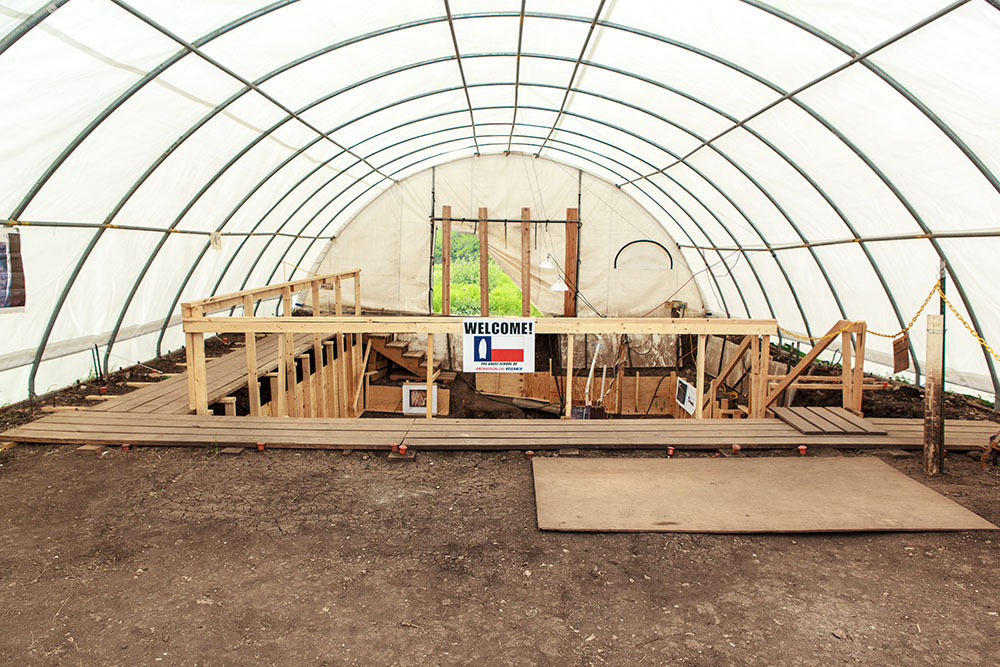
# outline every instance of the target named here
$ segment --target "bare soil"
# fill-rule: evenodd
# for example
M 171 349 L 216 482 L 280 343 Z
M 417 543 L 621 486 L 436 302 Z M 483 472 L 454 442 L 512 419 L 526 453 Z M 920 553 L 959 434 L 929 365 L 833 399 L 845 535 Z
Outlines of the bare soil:
M 0 537 L 0 663 L 12 665 L 152 665 L 529 664 L 553 665 L 1000 664 L 999 534 L 986 532 L 736 536 L 716 535 L 559 533 L 537 530 L 529 459 L 518 453 L 420 453 L 413 463 L 389 463 L 383 454 L 274 450 L 226 456 L 213 449 L 145 448 L 80 456 L 72 447 L 18 446 L 0 454 L 0 483 L 6 502 Z M 1000 525 L 1000 470 L 954 453 L 940 478 L 924 478 L 918 458 L 884 457 L 891 465 Z M 477 395 L 456 379 L 452 396 L 465 414 L 521 416 L 522 410 Z M 878 406 L 905 405 L 908 389 L 872 392 Z M 584 456 L 659 456 L 658 452 L 584 452 Z M 90 386 L 55 396 L 58 401 L 95 393 Z M 963 399 L 948 408 L 956 412 L 971 409 Z

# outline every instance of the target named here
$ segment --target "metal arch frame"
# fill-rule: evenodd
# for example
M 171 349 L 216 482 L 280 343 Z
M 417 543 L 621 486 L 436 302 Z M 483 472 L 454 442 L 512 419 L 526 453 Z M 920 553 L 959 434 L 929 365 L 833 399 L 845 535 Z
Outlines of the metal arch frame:
M 459 47 L 449 0 L 443 0 L 446 13 L 449 31 L 451 36 L 455 54 L 455 58 L 459 71 L 463 89 L 466 98 L 472 129 L 473 140 L 476 145 L 476 154 L 479 155 L 478 140 L 476 136 L 476 123 L 468 85 L 463 66 L 461 52 Z
M 353 43 L 376 36 L 380 36 L 398 30 L 408 29 L 417 25 L 423 25 L 434 22 L 436 20 L 441 20 L 439 19 L 429 19 L 427 20 L 417 21 L 406 24 L 401 24 L 400 26 L 392 27 L 352 38 L 338 43 L 318 51 L 312 54 L 309 54 L 297 60 L 280 67 L 275 70 L 268 75 L 265 76 L 258 79 L 258 83 L 265 81 L 280 73 L 288 70 L 297 65 L 310 59 L 331 51 L 341 47 L 347 44 Z M 144 17 L 139 17 L 144 19 L 148 24 L 167 35 L 185 47 L 186 53 L 198 53 L 198 55 L 202 55 L 198 51 L 189 44 L 170 34 L 161 27 L 150 21 L 145 19 Z M 554 18 L 558 19 L 567 17 L 560 17 L 555 15 L 541 14 L 533 15 L 531 16 L 537 16 L 543 18 Z M 229 25 L 240 25 L 248 20 L 252 20 L 252 18 L 256 18 L 256 15 L 249 18 L 244 17 L 244 19 Z M 235 74 L 221 66 L 211 60 L 206 58 L 209 62 L 220 67 L 224 71 L 235 76 Z M 89 254 L 95 244 L 97 239 L 95 238 L 92 243 L 88 248 L 84 256 L 89 256 Z M 205 38 L 205 41 L 209 41 L 219 34 L 221 34 L 217 30 L 215 35 L 210 35 Z M 249 85 L 251 89 L 256 89 L 255 84 L 235 77 L 239 80 L 243 81 Z M 485 15 L 467 15 L 462 18 L 477 18 Z M 767 294 L 766 290 L 764 290 L 761 284 L 762 293 L 765 295 L 765 299 L 768 300 Z M 51 320 L 52 324 L 59 313 L 55 312 Z M 355 85 L 359 85 L 364 82 L 356 82 Z M 573 17 L 569 17 L 575 20 L 582 20 Z M 183 141 L 187 137 L 185 136 L 179 141 Z M 133 287 L 137 290 L 137 282 Z M 721 293 L 720 291 L 720 298 L 724 298 Z M 68 285 L 66 291 L 67 293 L 70 285 Z M 222 105 L 223 106 L 227 106 L 228 102 Z M 107 364 L 107 357 L 106 355 L 105 363 Z M 240 95 L 236 95 L 234 99 L 238 97 Z M 81 259 L 81 263 L 85 258 L 85 257 Z M 439 59 L 439 61 L 446 60 L 444 59 Z M 295 117 L 294 112 L 291 116 Z M 406 68 L 397 68 L 400 69 L 408 69 Z M 147 269 L 149 263 L 147 261 Z M 790 288 L 794 291 L 794 287 Z M 803 320 L 807 322 L 803 316 Z M 244 93 L 249 91 L 244 90 Z M 158 248 L 163 246 L 161 244 Z M 110 354 L 110 347 L 108 351 Z M 42 353 L 40 349 L 39 354 Z M 149 77 L 150 80 L 153 77 Z M 112 337 L 113 342 L 114 337 Z M 142 85 L 144 85 L 144 81 Z M 59 305 L 61 306 L 61 302 Z M 786 278 L 787 281 L 787 275 Z M 46 339 L 47 342 L 47 336 Z M 34 371 L 34 365 L 33 368 Z
M 517 120 L 517 115 L 519 95 L 520 71 L 526 3 L 527 0 L 521 0 L 521 4 L 519 20 L 518 38 L 515 69 L 514 96 L 513 110 L 511 116 L 511 125 L 510 138 L 508 145 L 507 153 L 510 153 L 514 130 Z
M 968 301 L 965 296 L 962 290 L 960 290 L 960 294 L 966 302 L 966 310 L 970 313 L 970 317 L 974 318 L 974 312 L 968 305 Z M 545 18 L 568 18 L 568 20 L 579 20 L 572 17 L 565 17 L 545 16 Z M 938 246 L 934 247 L 938 252 L 938 253 L 943 255 L 941 248 Z M 891 300 L 892 298 L 891 292 L 887 292 Z M 872 261 L 872 259 L 869 255 L 869 261 Z M 473 18 L 475 16 L 469 16 L 469 18 Z M 950 265 L 949 270 L 951 271 Z M 942 259 L 944 259 L 943 257 L 942 255 Z M 811 114 L 814 115 L 816 114 Z
M 38 9 L 0 39 L 0 56 L 22 37 L 33 29 L 37 25 L 47 19 L 49 15 L 68 2 L 70 0 L 52 0 Z
M 590 24 L 579 54 L 575 62 L 559 108 L 554 121 L 547 135 L 540 146 L 535 156 L 539 155 L 551 138 L 557 127 L 565 109 L 579 70 L 594 32 L 595 28 L 598 23 L 605 4 L 606 0 L 599 0 L 598 7 Z

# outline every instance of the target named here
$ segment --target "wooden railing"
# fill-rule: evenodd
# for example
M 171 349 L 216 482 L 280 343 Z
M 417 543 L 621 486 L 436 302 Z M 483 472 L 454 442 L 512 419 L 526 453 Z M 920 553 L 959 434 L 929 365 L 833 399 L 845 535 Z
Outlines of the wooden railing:
M 272 415 L 297 416 L 303 411 L 318 412 L 318 416 L 352 416 L 345 401 L 331 402 L 325 398 L 333 392 L 342 396 L 354 390 L 353 367 L 359 363 L 361 336 L 336 334 L 334 341 L 326 341 L 322 331 L 314 332 L 312 345 L 316 368 L 311 370 L 308 356 L 297 359 L 303 366 L 303 376 L 307 381 L 298 384 L 293 328 L 292 294 L 308 289 L 313 319 L 323 319 L 320 307 L 320 291 L 328 288 L 334 290 L 334 312 L 336 316 L 343 316 L 342 282 L 353 279 L 355 317 L 361 314 L 360 268 L 349 271 L 312 276 L 308 278 L 202 299 L 182 304 L 188 372 L 189 408 L 200 415 L 209 414 L 204 336 L 206 331 L 233 332 L 227 327 L 206 330 L 190 326 L 194 322 L 209 320 L 227 322 L 240 321 L 251 326 L 239 329 L 245 336 L 245 343 L 248 395 L 250 415 L 262 415 L 260 394 L 256 337 L 258 333 L 278 333 L 278 370 L 270 379 Z M 273 318 L 255 317 L 255 311 L 260 301 L 274 298 L 281 298 L 282 316 Z M 210 318 L 208 314 L 242 307 L 243 317 Z M 255 323 L 265 322 L 283 322 L 285 326 L 259 326 Z M 332 346 L 324 364 L 323 345 Z M 306 403 L 302 398 L 307 392 L 310 400 Z M 313 393 L 325 400 L 313 400 Z
M 358 398 L 364 376 L 364 365 L 360 345 L 360 335 L 378 333 L 419 334 L 427 336 L 427 396 L 431 398 L 435 376 L 433 348 L 434 335 L 462 335 L 462 317 L 387 316 L 319 316 L 298 318 L 280 317 L 207 317 L 200 313 L 186 313 L 183 322 L 186 336 L 202 336 L 206 333 L 240 333 L 247 334 L 266 333 L 281 334 L 283 340 L 298 334 L 312 334 L 318 339 L 334 336 L 337 353 L 335 358 L 344 360 L 346 368 L 334 367 L 335 375 L 322 374 L 328 384 L 322 390 L 326 405 L 340 405 L 341 409 L 327 410 L 326 416 L 342 417 L 358 415 Z M 770 336 L 778 334 L 775 320 L 680 318 L 536 318 L 535 333 L 567 335 L 567 371 L 565 414 L 570 416 L 574 398 L 572 386 L 574 336 L 584 334 L 688 334 L 698 336 L 696 417 L 703 417 L 705 390 L 705 340 L 708 335 L 747 335 L 768 349 Z M 204 380 L 189 382 L 194 408 L 201 414 L 208 411 Z M 204 376 L 204 355 L 189 355 L 189 374 L 195 378 Z M 279 354 L 278 382 L 285 372 L 293 380 L 295 371 L 294 360 Z M 341 355 L 341 336 L 347 336 L 353 352 Z M 291 382 L 285 381 L 276 388 L 279 397 L 288 393 Z M 278 405 L 277 414 L 292 414 L 287 405 Z M 431 418 L 432 400 L 427 400 L 427 417 Z M 760 401 L 764 396 L 758 392 L 753 400 Z M 333 400 L 334 392 L 339 392 L 340 400 Z M 314 358 L 323 359 L 318 352 Z

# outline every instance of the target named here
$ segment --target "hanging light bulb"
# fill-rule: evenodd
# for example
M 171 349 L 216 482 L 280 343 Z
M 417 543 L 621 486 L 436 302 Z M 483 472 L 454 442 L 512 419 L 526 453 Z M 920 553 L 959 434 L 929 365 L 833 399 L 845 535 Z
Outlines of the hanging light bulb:
M 554 262 L 552 261 L 551 254 L 550 254 L 539 264 L 539 268 L 549 270 L 556 268 Z
M 549 288 L 555 292 L 566 292 L 570 290 L 565 282 L 560 278 Z

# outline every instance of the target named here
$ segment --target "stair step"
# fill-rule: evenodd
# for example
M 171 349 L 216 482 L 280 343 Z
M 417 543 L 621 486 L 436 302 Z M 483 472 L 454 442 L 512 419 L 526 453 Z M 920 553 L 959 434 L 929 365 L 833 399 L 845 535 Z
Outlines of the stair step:
M 425 357 L 425 353 L 421 352 L 406 352 L 401 355 L 405 358 L 416 359 L 422 359 Z
M 408 342 L 400 341 L 392 341 L 385 344 L 385 347 L 390 348 L 404 349 L 408 348 L 409 344 Z
M 394 334 L 388 333 L 370 333 L 365 335 L 369 338 L 376 338 L 386 340 L 391 340 Z

